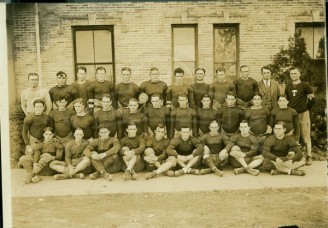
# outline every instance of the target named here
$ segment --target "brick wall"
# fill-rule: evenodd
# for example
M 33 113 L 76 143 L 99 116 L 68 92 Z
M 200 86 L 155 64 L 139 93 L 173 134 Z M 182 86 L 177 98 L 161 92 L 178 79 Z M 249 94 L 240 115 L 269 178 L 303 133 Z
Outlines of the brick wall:
M 256 0 L 240 0 L 238 1 L 174 2 L 104 3 L 56 4 L 38 4 L 40 27 L 40 37 L 42 68 L 42 83 L 45 87 L 49 88 L 55 85 L 55 74 L 59 69 L 67 72 L 70 84 L 74 79 L 74 61 L 73 40 L 71 26 L 82 25 L 114 25 L 115 65 L 116 82 L 121 82 L 120 69 L 124 66 L 130 66 L 132 70 L 132 80 L 138 84 L 147 79 L 149 74 L 149 67 L 154 66 L 159 68 L 162 79 L 170 85 L 172 79 L 171 38 L 171 24 L 188 24 L 192 23 L 198 25 L 198 66 L 207 69 L 207 82 L 211 82 L 213 75 L 213 25 L 223 23 L 239 23 L 239 63 L 250 65 L 251 77 L 260 80 L 260 67 L 272 62 L 272 56 L 277 53 L 282 46 L 286 46 L 288 38 L 294 34 L 295 28 L 295 22 L 303 22 L 324 21 L 324 2 L 320 0 L 294 0 L 288 1 Z M 17 90 L 18 95 L 23 88 L 27 78 L 27 73 L 33 71 L 37 72 L 35 24 L 34 4 L 17 4 L 8 6 L 12 9 L 14 55 Z M 312 12 L 319 12 L 319 18 L 314 18 Z

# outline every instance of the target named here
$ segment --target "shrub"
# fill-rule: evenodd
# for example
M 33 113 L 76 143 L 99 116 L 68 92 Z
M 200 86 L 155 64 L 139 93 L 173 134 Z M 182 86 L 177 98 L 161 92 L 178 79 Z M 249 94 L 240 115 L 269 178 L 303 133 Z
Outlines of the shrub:
M 11 168 L 15 168 L 17 165 L 19 158 L 24 154 L 25 146 L 24 144 L 22 135 L 23 123 L 25 116 L 25 114 L 21 108 L 20 100 L 18 99 L 17 99 L 9 104 L 9 113 L 10 135 L 10 158 Z

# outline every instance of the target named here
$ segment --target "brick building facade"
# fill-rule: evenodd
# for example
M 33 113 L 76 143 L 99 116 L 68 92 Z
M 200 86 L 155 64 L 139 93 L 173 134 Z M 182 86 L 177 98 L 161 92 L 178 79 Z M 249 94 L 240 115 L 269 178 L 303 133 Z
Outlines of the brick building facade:
M 288 38 L 292 36 L 298 23 L 315 24 L 323 25 L 324 21 L 324 1 L 318 0 L 293 0 L 289 1 L 275 0 L 232 0 L 230 1 L 170 2 L 134 2 L 59 4 L 17 4 L 7 5 L 7 29 L 11 54 L 8 61 L 13 65 L 9 76 L 17 96 L 25 86 L 28 72 L 38 72 L 41 76 L 40 80 L 43 86 L 50 88 L 56 84 L 55 77 L 56 72 L 60 70 L 67 72 L 69 84 L 75 80 L 75 69 L 78 64 L 89 63 L 89 78 L 93 77 L 93 67 L 105 64 L 116 83 L 121 81 L 120 69 L 125 66 L 132 67 L 132 80 L 138 84 L 148 79 L 150 67 L 155 66 L 159 68 L 160 76 L 166 83 L 171 84 L 173 68 L 179 65 L 185 66 L 188 77 L 192 77 L 191 72 L 196 67 L 202 67 L 206 69 L 206 82 L 212 82 L 215 67 L 222 64 L 230 68 L 230 73 L 232 78 L 238 77 L 239 66 L 246 64 L 250 66 L 250 76 L 259 81 L 261 67 L 272 62 L 273 55 L 277 53 L 282 46 L 287 46 Z M 221 50 L 225 50 L 227 55 L 220 55 Z M 93 51 L 93 62 L 89 55 Z M 189 54 L 183 56 L 184 51 Z

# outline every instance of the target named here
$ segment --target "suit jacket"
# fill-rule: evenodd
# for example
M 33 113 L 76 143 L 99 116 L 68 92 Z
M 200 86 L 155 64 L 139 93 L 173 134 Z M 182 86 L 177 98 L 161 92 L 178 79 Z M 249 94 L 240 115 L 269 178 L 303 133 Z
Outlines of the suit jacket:
M 270 79 L 270 94 L 272 102 L 272 106 L 270 110 L 273 108 L 275 108 L 277 105 L 277 100 L 279 95 L 281 94 L 278 82 L 272 79 Z M 265 98 L 265 96 L 266 88 L 264 83 L 262 79 L 261 81 L 258 82 L 259 90 L 260 94 L 262 95 L 263 99 L 262 105 L 265 106 L 267 106 L 267 102 Z

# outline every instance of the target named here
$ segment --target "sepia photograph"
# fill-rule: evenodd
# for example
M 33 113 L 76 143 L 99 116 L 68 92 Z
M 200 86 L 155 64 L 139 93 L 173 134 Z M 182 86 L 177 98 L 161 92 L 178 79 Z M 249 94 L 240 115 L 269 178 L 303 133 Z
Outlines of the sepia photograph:
M 16 0 L 0 3 L 2 59 L 1 93 L 1 143 L 3 227 L 169 227 L 328 227 L 327 167 L 327 79 L 326 0 L 267 0 L 149 1 L 82 1 L 77 0 L 32 2 Z

